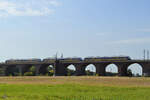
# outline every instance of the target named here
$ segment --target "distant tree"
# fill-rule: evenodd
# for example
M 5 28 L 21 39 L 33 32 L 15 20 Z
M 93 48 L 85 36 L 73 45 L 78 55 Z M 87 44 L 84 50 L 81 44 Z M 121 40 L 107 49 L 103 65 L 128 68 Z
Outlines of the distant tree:
M 53 76 L 54 74 L 54 70 L 52 66 L 50 66 L 47 68 L 48 72 L 48 76 Z
M 95 76 L 96 74 L 96 73 L 89 70 L 87 70 L 86 73 L 87 76 Z
M 29 70 L 29 71 L 24 73 L 24 76 L 35 76 L 36 70 L 35 66 L 31 66 Z
M 90 70 L 87 70 L 86 73 L 87 76 L 90 76 L 91 75 Z
M 75 74 L 75 71 L 67 68 L 67 76 L 71 76 Z
M 54 70 L 50 70 L 49 72 L 49 76 L 53 76 L 54 74 Z
M 48 67 L 47 70 L 49 71 L 54 69 L 52 67 Z
M 133 75 L 131 69 L 128 69 L 127 71 L 127 75 L 130 77 L 134 76 Z
M 25 71 L 24 76 L 33 76 L 33 72 L 26 72 Z
M 2 69 L 4 68 L 0 68 L 0 76 L 3 76 L 5 73 L 6 72 Z
M 32 66 L 30 69 L 31 72 L 35 72 L 36 70 L 35 71 L 35 66 Z
M 96 76 L 101 76 L 98 74 L 96 74 Z
M 35 66 L 32 66 L 29 71 L 30 72 L 32 72 L 32 76 L 34 76 L 36 72 L 36 70 Z
M 139 77 L 140 77 L 142 76 L 138 73 L 134 76 Z

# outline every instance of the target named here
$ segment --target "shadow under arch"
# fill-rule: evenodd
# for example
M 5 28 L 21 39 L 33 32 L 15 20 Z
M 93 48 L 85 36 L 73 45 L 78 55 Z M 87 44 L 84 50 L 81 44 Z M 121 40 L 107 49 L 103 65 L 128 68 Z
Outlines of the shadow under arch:
M 42 65 L 39 69 L 39 75 L 43 75 L 52 76 L 54 75 L 54 66 L 52 65 Z
M 96 74 L 96 66 L 93 64 L 88 64 L 85 68 L 85 74 L 91 76 L 95 76 Z
M 19 69 L 15 66 L 9 66 L 7 67 L 5 72 L 6 76 L 19 76 Z
M 105 75 L 108 76 L 117 76 L 118 74 L 118 66 L 116 64 L 112 63 L 108 64 L 105 68 Z
M 76 68 L 75 65 L 71 64 L 66 67 L 67 76 L 75 76 L 76 72 Z
M 28 65 L 24 66 L 23 70 L 22 68 L 23 74 L 24 76 L 35 76 L 35 66 L 31 64 L 32 65 Z M 29 75 L 28 72 L 32 72 L 32 75 L 31 74 Z
M 143 75 L 143 66 L 141 64 L 137 63 L 134 63 L 130 64 L 127 68 L 127 72 L 128 76 L 131 70 L 132 77 L 133 76 L 137 76 L 138 77 Z

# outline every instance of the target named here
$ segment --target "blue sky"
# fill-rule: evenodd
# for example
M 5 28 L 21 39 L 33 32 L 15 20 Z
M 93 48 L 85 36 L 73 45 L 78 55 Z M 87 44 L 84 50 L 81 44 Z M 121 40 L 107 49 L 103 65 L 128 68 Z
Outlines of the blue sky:
M 36 58 L 44 58 L 53 56 L 57 51 L 59 54 L 63 53 L 64 57 L 70 57 L 77 56 L 81 57 L 94 56 L 109 56 L 126 55 L 136 59 L 142 59 L 143 55 L 143 49 L 150 50 L 149 44 L 150 42 L 150 5 L 149 7 L 150 1 L 148 0 L 12 0 L 0 0 L 0 52 L 0 60 L 2 61 L 7 59 Z

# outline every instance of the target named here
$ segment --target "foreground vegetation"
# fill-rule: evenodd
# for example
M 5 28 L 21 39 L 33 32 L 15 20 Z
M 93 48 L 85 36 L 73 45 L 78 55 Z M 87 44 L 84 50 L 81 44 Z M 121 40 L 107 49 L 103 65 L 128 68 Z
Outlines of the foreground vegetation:
M 118 77 L 1 77 L 0 80 L 0 100 L 149 100 L 150 96 L 150 78 L 138 78 Z

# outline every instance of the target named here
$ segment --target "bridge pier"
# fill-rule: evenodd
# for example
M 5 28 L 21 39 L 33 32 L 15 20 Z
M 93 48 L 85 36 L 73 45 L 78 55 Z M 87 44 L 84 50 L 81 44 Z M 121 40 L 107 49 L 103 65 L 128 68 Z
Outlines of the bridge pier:
M 106 72 L 105 69 L 107 65 L 108 64 L 105 64 L 101 63 L 103 64 L 98 64 L 94 65 L 96 66 L 96 74 L 99 76 L 105 76 Z
M 18 70 L 20 76 L 23 76 L 25 72 L 25 71 L 27 68 L 26 69 L 27 65 L 25 65 L 21 64 L 23 65 L 16 65 L 16 67 Z
M 75 64 L 76 70 L 75 75 L 77 76 L 86 75 L 85 70 L 85 69 L 84 65 L 80 64 Z
M 35 76 L 38 76 L 40 71 L 40 67 L 41 69 L 42 65 L 34 65 L 35 67 Z
M 55 76 L 66 76 L 67 74 L 67 72 L 64 64 L 60 63 L 56 63 L 54 67 L 56 68 L 54 68 L 55 70 Z
M 23 74 L 23 69 L 24 65 L 16 65 L 16 66 L 18 70 L 20 75 L 23 76 L 24 72 Z
M 150 76 L 150 64 L 143 64 L 143 76 L 147 76 L 146 77 Z
M 118 64 L 116 64 L 118 67 L 118 76 L 127 76 L 127 72 L 128 64 L 122 63 Z

